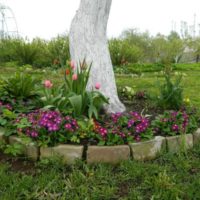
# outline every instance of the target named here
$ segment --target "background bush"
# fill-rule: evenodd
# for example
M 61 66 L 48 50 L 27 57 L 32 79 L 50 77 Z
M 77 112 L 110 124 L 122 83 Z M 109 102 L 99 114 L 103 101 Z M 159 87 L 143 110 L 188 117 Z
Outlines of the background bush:
M 157 63 L 161 64 L 178 63 L 198 63 L 200 59 L 200 37 L 193 38 L 189 36 L 182 38 L 177 33 L 172 31 L 168 36 L 157 34 L 156 36 L 152 36 L 147 32 L 140 32 L 136 29 L 127 29 L 120 36 L 109 40 L 109 48 L 112 61 L 114 66 L 122 67 L 127 66 L 132 69 L 137 63 L 141 67 L 145 67 L 144 63 L 153 64 Z M 68 34 L 63 34 L 49 40 L 45 40 L 38 38 L 36 38 L 31 41 L 21 38 L 9 38 L 0 39 L 0 64 L 9 63 L 21 65 L 29 64 L 35 67 L 51 67 L 58 68 L 68 60 L 70 59 Z M 138 68 L 134 70 L 138 71 Z
M 24 65 L 28 64 L 37 67 L 41 68 L 42 67 L 52 67 L 50 66 L 56 67 L 56 68 L 61 66 L 62 62 L 66 62 L 66 60 L 69 60 L 69 43 L 68 36 L 66 35 L 62 35 L 56 37 L 49 41 L 40 39 L 41 38 L 36 38 L 31 41 L 30 41 L 26 39 L 19 38 L 15 39 L 16 38 L 11 38 L 1 39 L 0 42 L 0 61 L 1 65 L 5 64 L 6 63 L 10 63 L 12 66 L 14 62 L 17 65 Z

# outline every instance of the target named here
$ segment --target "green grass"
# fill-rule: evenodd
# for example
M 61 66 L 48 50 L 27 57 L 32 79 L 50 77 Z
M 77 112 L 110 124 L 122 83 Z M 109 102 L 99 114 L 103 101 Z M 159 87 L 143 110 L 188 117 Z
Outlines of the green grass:
M 200 94 L 198 93 L 200 86 L 200 65 L 198 64 L 177 64 L 176 67 L 180 72 L 184 73 L 185 76 L 183 78 L 182 84 L 184 88 L 184 96 L 185 98 L 189 98 L 191 100 L 191 104 L 198 107 L 200 106 Z M 143 71 L 142 76 L 138 76 L 116 75 L 116 82 L 118 87 L 129 86 L 130 86 L 134 87 L 136 91 L 139 90 L 145 90 L 151 94 L 156 94 L 158 90 L 156 86 L 157 82 L 157 74 L 154 72 L 144 72 Z M 30 73 L 38 77 L 42 80 L 47 79 L 54 80 L 52 81 L 56 84 L 62 83 L 63 79 L 63 77 L 61 71 L 57 71 L 49 69 L 45 69 L 45 71 L 43 70 L 37 70 L 29 71 L 26 73 Z M 4 77 L 7 77 L 13 74 L 16 70 L 16 68 L 8 68 L 0 67 L 0 75 Z M 162 81 L 162 77 L 158 79 Z
M 0 175 L 1 179 L 0 184 L 0 194 L 1 200 L 22 199 L 50 199 L 54 200 L 57 199 L 82 200 L 89 199 L 93 200 L 105 199 L 112 200 L 116 199 L 144 200 L 148 199 L 167 200 L 185 199 L 186 200 L 199 199 L 200 195 L 200 146 L 196 146 L 194 149 L 188 152 L 187 156 L 183 155 L 175 155 L 167 154 L 160 156 L 157 160 L 145 162 L 127 161 L 115 166 L 103 164 L 93 165 L 88 165 L 83 162 L 80 162 L 73 166 L 67 166 L 61 165 L 58 161 L 37 163 L 34 169 L 32 169 L 32 173 L 27 174 L 20 172 L 14 172 L 8 164 L 0 164 Z
M 139 77 L 137 77 L 118 75 L 116 79 L 117 85 L 118 87 L 122 87 L 126 85 L 129 86 L 134 87 L 136 91 L 139 90 L 145 90 L 151 94 L 153 94 L 157 93 L 158 90 L 156 86 L 158 80 L 157 79 L 157 75 L 154 73 L 143 73 L 143 76 Z M 196 71 L 192 70 L 194 71 L 184 71 L 184 76 L 182 81 L 182 85 L 184 89 L 184 91 L 183 93 L 185 98 L 189 98 L 191 101 L 192 105 L 199 107 L 200 107 L 200 95 L 198 91 L 199 91 L 200 85 L 200 78 L 199 80 L 200 75 L 200 71 Z M 161 81 L 164 79 L 160 78 L 158 79 Z

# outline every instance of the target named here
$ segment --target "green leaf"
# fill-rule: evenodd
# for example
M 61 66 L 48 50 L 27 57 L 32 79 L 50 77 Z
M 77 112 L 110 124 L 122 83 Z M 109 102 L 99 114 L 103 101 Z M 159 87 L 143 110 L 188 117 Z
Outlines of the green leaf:
M 70 97 L 69 96 L 69 100 L 72 106 L 74 111 L 74 115 L 76 116 L 80 116 L 82 113 L 82 96 L 80 95 L 75 95 Z
M 97 120 L 98 116 L 98 113 L 96 107 L 92 105 L 90 105 L 88 111 L 89 118 L 92 118 L 93 114 Z

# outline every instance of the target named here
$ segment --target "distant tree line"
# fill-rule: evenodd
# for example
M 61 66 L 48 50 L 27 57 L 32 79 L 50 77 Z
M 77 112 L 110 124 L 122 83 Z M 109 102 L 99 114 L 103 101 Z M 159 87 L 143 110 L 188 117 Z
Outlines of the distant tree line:
M 118 66 L 136 63 L 140 64 L 147 63 L 159 63 L 163 64 L 168 63 L 183 63 L 200 62 L 200 37 L 193 38 L 190 36 L 181 38 L 178 33 L 173 31 L 167 36 L 159 34 L 152 36 L 147 32 L 140 32 L 136 29 L 127 29 L 118 37 L 109 39 L 109 47 L 112 61 L 114 66 Z M 48 41 L 38 38 L 36 38 L 31 41 L 21 38 L 5 38 L 0 40 L 0 64 L 10 63 L 14 63 L 17 65 L 22 65 L 29 64 L 36 67 L 59 67 L 70 59 L 68 35 L 60 35 Z

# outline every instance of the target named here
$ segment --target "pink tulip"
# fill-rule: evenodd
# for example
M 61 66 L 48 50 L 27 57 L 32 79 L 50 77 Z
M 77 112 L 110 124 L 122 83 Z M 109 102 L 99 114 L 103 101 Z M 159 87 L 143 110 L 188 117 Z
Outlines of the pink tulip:
M 53 85 L 53 83 L 49 80 L 45 80 L 44 82 L 44 86 L 47 88 L 51 88 Z
M 100 83 L 97 82 L 95 85 L 95 89 L 98 89 L 96 90 L 100 89 L 101 86 Z
M 74 61 L 70 61 L 70 67 L 73 69 L 75 69 L 75 62 Z
M 77 74 L 73 74 L 72 76 L 72 80 L 77 80 L 78 77 Z

